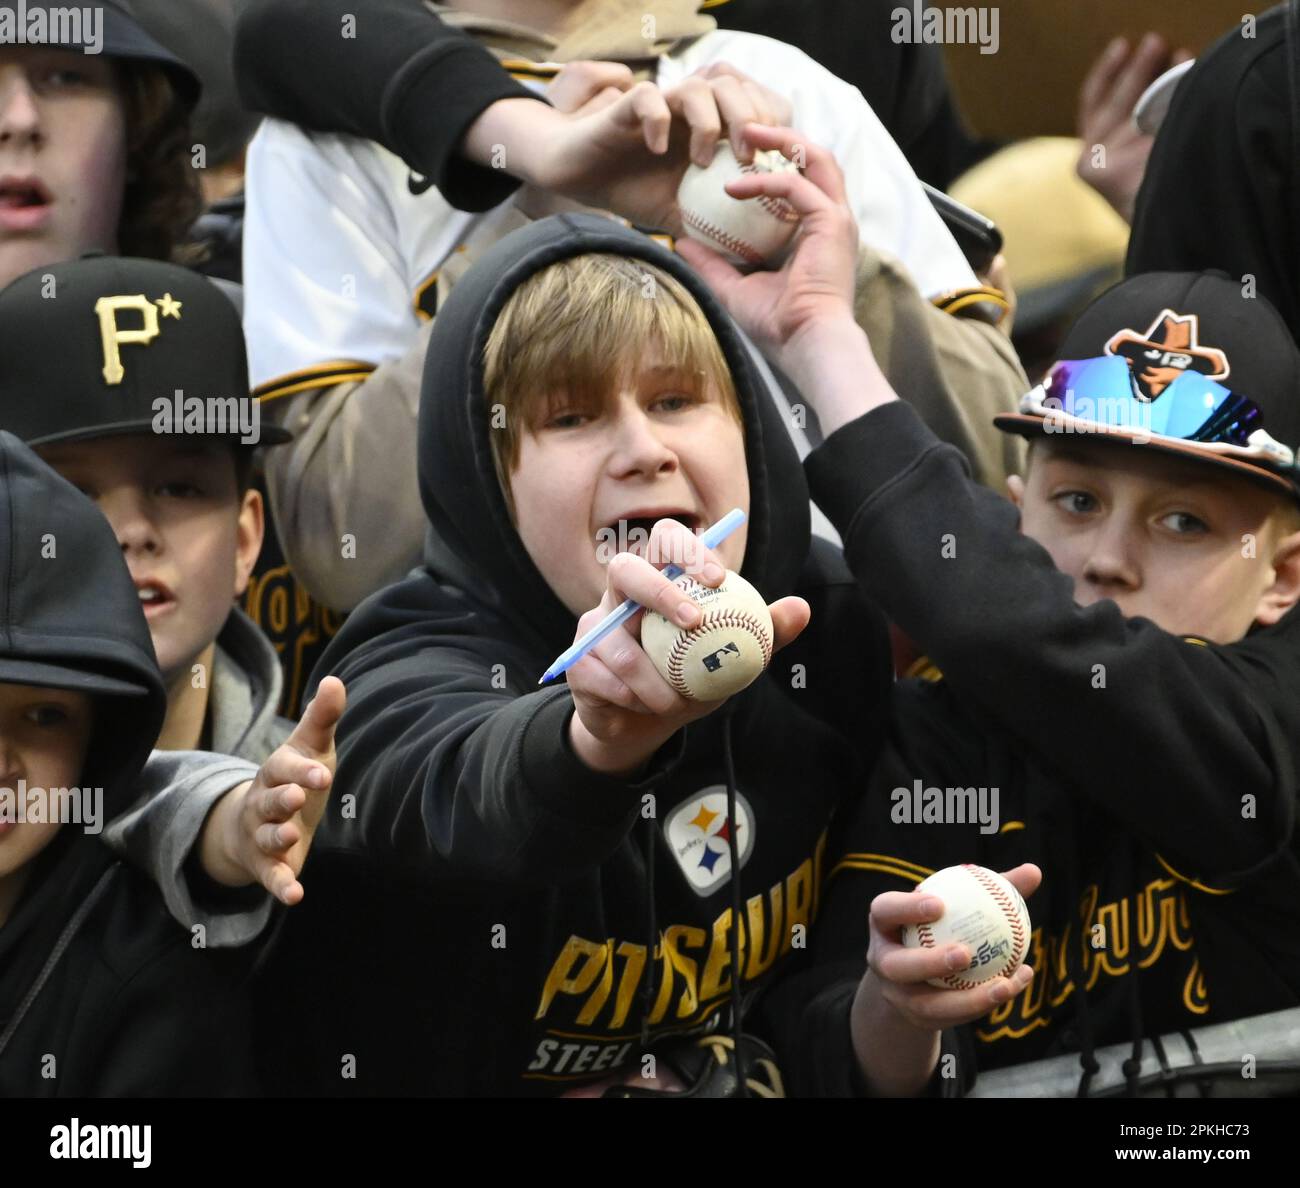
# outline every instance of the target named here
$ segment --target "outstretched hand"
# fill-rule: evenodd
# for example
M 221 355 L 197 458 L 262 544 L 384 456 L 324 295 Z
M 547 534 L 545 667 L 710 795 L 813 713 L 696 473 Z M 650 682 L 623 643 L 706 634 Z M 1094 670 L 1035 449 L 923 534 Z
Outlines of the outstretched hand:
M 1136 198 L 1155 139 L 1139 130 L 1133 119 L 1134 107 L 1144 90 L 1169 68 L 1193 57 L 1186 49 L 1173 53 L 1157 33 L 1148 33 L 1133 47 L 1124 37 L 1115 38 L 1091 67 L 1079 91 L 1078 134 L 1083 143 L 1076 169 L 1081 179 L 1098 191 L 1127 222 L 1132 222 Z
M 291 735 L 261 766 L 254 780 L 238 785 L 225 795 L 209 814 L 200 843 L 200 856 L 207 875 L 224 886 L 240 886 L 259 883 L 285 905 L 294 905 L 302 900 L 305 891 L 298 879 L 325 808 L 336 765 L 334 732 L 347 702 L 343 683 L 336 677 L 325 677 Z

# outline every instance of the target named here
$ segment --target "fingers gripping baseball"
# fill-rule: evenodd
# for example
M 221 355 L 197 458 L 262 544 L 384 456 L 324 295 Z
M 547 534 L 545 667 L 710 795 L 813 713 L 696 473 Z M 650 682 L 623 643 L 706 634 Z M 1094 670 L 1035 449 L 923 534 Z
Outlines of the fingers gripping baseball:
M 668 668 L 665 657 L 673 650 L 669 639 L 661 656 L 647 641 L 645 623 L 651 618 L 664 625 L 668 636 L 705 628 L 709 615 L 735 594 L 721 589 L 728 580 L 740 581 L 724 569 L 721 558 L 675 520 L 656 523 L 643 555 L 620 553 L 607 565 L 607 588 L 600 605 L 585 614 L 578 623 L 577 636 L 581 636 L 628 597 L 650 608 L 610 635 L 568 671 L 568 682 L 576 710 L 569 734 L 580 756 L 603 771 L 625 771 L 636 765 L 619 762 L 619 755 L 647 757 L 684 725 L 711 712 L 728 693 L 700 696 L 701 686 Z M 797 636 L 809 620 L 809 606 L 800 598 L 785 598 L 767 608 L 756 591 L 746 584 L 756 605 L 748 608 L 760 634 L 744 639 L 716 636 L 705 673 L 730 677 L 745 661 L 745 652 L 759 657 L 745 684 L 758 675 L 776 649 Z M 669 581 L 656 565 L 679 563 L 688 573 L 676 582 Z M 713 611 L 701 606 L 698 600 L 710 600 Z
M 922 883 L 914 893 L 892 892 L 878 896 L 870 907 L 869 977 L 884 1000 L 913 1025 L 936 1030 L 975 1021 L 1025 989 L 1033 978 L 1033 969 L 1021 963 L 1028 947 L 1029 919 L 1021 898 L 1032 894 L 1041 881 L 1041 870 L 1027 863 L 1000 876 L 971 867 L 948 868 Z M 1017 940 L 1010 914 L 1020 915 L 1021 938 Z M 992 877 L 987 886 L 969 874 L 973 870 Z M 932 942 L 924 945 L 914 938 L 928 933 Z M 994 960 L 980 960 L 996 950 Z M 951 926 L 946 932 L 940 924 L 946 920 Z

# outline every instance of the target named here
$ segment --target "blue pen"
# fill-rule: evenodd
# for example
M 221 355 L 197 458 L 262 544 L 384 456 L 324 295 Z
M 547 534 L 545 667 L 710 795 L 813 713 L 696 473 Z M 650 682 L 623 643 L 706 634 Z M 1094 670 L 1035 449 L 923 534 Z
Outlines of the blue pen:
M 629 598 L 557 658 L 539 681 L 540 686 L 564 673 L 610 633 L 625 623 L 643 607 Z M 705 548 L 715 549 L 747 519 L 745 513 L 737 507 L 700 535 Z M 661 571 L 671 581 L 684 573 L 683 567 L 673 564 Z

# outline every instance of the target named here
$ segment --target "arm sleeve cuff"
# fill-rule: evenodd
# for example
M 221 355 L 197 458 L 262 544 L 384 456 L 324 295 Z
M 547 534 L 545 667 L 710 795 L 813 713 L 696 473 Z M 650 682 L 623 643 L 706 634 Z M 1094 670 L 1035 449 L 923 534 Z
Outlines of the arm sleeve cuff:
M 396 74 L 385 96 L 383 124 L 385 135 L 405 161 L 434 181 L 444 198 L 458 209 L 473 212 L 489 210 L 510 196 L 521 183 L 507 172 L 471 163 L 460 156 L 459 145 L 467 130 L 488 106 L 501 99 L 526 98 L 542 102 L 535 93 L 509 76 L 488 51 L 467 41 L 449 43 L 439 42 L 411 60 Z

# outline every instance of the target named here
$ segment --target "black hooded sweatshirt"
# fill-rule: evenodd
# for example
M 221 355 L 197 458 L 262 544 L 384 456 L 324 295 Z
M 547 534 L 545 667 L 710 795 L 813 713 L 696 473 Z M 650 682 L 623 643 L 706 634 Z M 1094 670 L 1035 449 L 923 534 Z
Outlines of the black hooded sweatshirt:
M 891 677 L 885 630 L 832 547 L 809 536 L 808 486 L 779 414 L 735 325 L 685 263 L 646 237 L 597 215 L 548 218 L 501 240 L 461 281 L 435 325 L 425 372 L 420 415 L 420 493 L 430 524 L 425 565 L 354 610 L 319 668 L 345 680 L 350 699 L 338 733 L 337 789 L 303 875 L 309 894 L 286 920 L 267 976 L 279 1002 L 287 995 L 309 1012 L 293 1030 L 269 1023 L 261 1044 L 280 1089 L 313 1093 L 549 1094 L 639 1062 L 643 1023 L 652 1038 L 722 1025 L 730 997 L 729 933 L 732 897 L 724 794 L 730 777 L 737 792 L 745 927 L 744 989 L 760 986 L 798 959 L 817 908 L 828 827 L 837 804 L 866 778 Z M 666 744 L 635 783 L 593 773 L 571 751 L 566 730 L 574 705 L 566 686 L 537 688 L 541 673 L 574 639 L 576 622 L 533 565 L 512 525 L 494 470 L 482 378 L 482 347 L 507 297 L 526 279 L 556 260 L 590 252 L 612 252 L 653 262 L 682 281 L 704 311 L 731 368 L 743 412 L 751 503 L 743 574 L 769 600 L 796 592 L 812 604 L 812 623 L 755 684 Z M 723 759 L 729 738 L 735 776 Z
M 195 948 L 195 937 L 171 919 L 154 884 L 114 855 L 96 834 L 83 829 L 83 823 L 67 823 L 34 861 L 20 897 L 0 931 L 0 1097 L 148 1096 L 238 1094 L 254 1090 L 246 1001 L 238 986 L 247 969 L 247 951 Z M 146 621 L 111 527 L 96 506 L 7 432 L 0 437 L 0 682 L 94 689 L 94 728 L 79 784 L 102 791 L 99 828 L 137 799 L 137 780 L 164 720 L 166 697 Z

